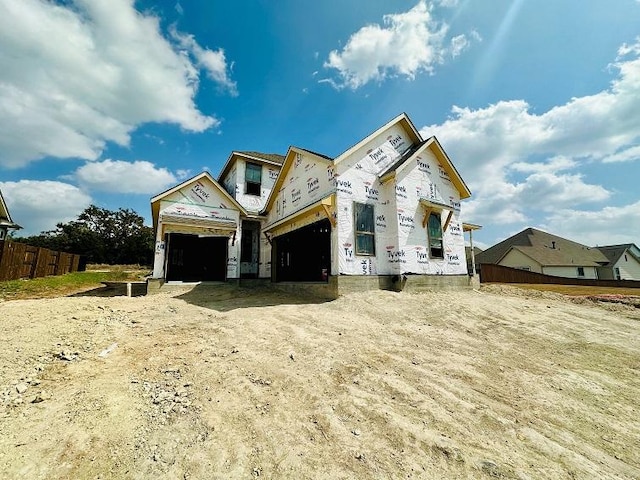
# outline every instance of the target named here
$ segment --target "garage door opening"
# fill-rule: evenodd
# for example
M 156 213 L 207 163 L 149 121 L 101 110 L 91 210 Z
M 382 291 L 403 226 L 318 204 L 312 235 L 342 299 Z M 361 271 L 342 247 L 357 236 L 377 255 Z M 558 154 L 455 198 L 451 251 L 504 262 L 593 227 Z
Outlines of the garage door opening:
M 327 282 L 331 264 L 331 225 L 328 219 L 325 219 L 281 236 L 274 238 L 273 247 L 274 263 L 276 265 L 275 282 Z
M 166 280 L 191 282 L 200 281 L 226 281 L 228 241 L 228 237 L 200 237 L 196 235 L 189 234 L 169 233 L 166 240 L 167 250 L 167 259 Z

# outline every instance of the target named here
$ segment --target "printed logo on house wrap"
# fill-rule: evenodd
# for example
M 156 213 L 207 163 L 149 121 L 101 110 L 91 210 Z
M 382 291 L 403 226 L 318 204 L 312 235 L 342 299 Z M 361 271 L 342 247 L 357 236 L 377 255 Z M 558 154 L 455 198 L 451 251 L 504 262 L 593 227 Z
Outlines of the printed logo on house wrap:
M 345 257 L 345 260 L 350 263 L 354 261 L 354 256 L 353 245 L 350 243 L 344 243 L 343 245 L 343 249 Z
M 372 273 L 372 264 L 370 260 L 371 259 L 364 259 L 360 261 L 361 265 L 361 273 L 365 275 L 371 275 Z
M 417 246 L 415 251 L 416 255 L 417 263 L 420 264 L 428 264 L 429 262 L 429 256 L 425 248 L 421 246 Z
M 418 156 L 416 160 L 417 164 L 417 167 L 419 171 L 431 174 L 431 171 L 429 163 L 423 159 L 419 156 Z
M 406 141 L 399 135 L 391 135 L 387 137 L 387 140 L 397 152 L 401 153 L 405 148 L 404 149 Z
M 376 200 L 380 199 L 379 198 L 379 190 L 373 187 L 372 186 L 371 182 L 363 182 L 366 195 L 367 199 Z
M 440 178 L 448 182 L 451 182 L 449 175 L 443 168 L 441 164 L 438 165 L 439 170 L 439 174 Z
M 384 151 L 381 147 L 377 147 L 379 148 L 367 150 L 367 153 L 368 157 L 373 161 L 376 166 L 380 163 L 390 160 L 389 156 Z
M 294 169 L 298 168 L 302 162 L 302 156 L 300 153 L 296 153 L 295 159 L 294 162 Z
M 237 266 L 238 261 L 236 256 L 233 256 L 228 258 L 228 267 L 233 267 Z
M 204 202 L 209 199 L 210 194 L 206 191 L 204 186 L 199 182 L 198 182 L 192 187 L 191 191 L 200 201 Z
M 389 263 L 399 263 L 406 264 L 407 262 L 405 249 L 395 250 L 395 247 L 387 247 L 387 255 Z
M 446 257 L 447 262 L 451 265 L 460 265 L 460 256 L 457 254 L 448 253 L 447 252 Z
M 333 166 L 329 166 L 328 168 L 327 166 L 327 178 L 329 182 L 333 182 L 335 178 L 335 169 Z
M 298 180 L 299 177 L 295 176 L 293 176 L 289 178 L 289 184 L 293 183 Z
M 312 168 L 316 166 L 316 163 L 307 163 L 306 165 L 305 163 L 304 171 L 307 172 L 312 169 Z
M 382 229 L 386 229 L 387 227 L 386 219 L 384 214 L 381 214 L 376 216 L 376 226 L 382 228 Z
M 311 194 L 316 191 L 320 189 L 319 179 L 316 177 L 312 177 L 307 179 L 307 184 L 308 194 Z
M 450 235 L 455 236 L 461 236 L 462 234 L 462 230 L 459 225 L 459 224 L 454 223 L 450 223 L 448 228 Z
M 293 189 L 291 192 L 291 199 L 292 205 L 296 204 L 301 198 L 301 190 L 299 189 Z
M 338 177 L 336 175 L 336 187 L 337 191 L 347 194 L 351 195 L 353 192 L 351 181 L 347 180 L 342 180 Z
M 405 186 L 403 185 L 396 185 L 396 189 L 395 187 L 396 192 L 396 196 L 402 198 L 407 199 L 407 191 Z
M 277 179 L 278 175 L 279 172 L 275 170 L 269 169 L 268 168 L 268 173 L 269 179 L 273 180 Z
M 415 224 L 414 217 L 410 215 L 406 214 L 405 214 L 403 210 L 398 210 L 397 213 L 399 225 L 402 227 L 410 228 L 414 228 Z
M 453 207 L 454 211 L 460 211 L 461 207 L 461 203 L 460 202 L 455 200 L 454 198 L 450 196 L 449 198 L 449 202 L 452 207 Z

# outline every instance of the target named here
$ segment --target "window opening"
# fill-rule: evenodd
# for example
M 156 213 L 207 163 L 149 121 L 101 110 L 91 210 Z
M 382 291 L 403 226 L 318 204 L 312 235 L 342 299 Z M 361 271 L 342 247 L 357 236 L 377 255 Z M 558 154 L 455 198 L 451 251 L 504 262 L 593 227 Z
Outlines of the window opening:
M 262 166 L 257 164 L 250 163 L 246 163 L 245 178 L 246 185 L 245 186 L 245 193 L 247 194 L 261 196 L 261 182 Z
M 370 204 L 354 203 L 355 233 L 356 255 L 375 255 L 375 232 L 374 211 L 374 207 Z
M 442 226 L 440 214 L 435 213 L 430 213 L 428 221 L 428 239 L 430 256 L 434 258 L 444 258 Z

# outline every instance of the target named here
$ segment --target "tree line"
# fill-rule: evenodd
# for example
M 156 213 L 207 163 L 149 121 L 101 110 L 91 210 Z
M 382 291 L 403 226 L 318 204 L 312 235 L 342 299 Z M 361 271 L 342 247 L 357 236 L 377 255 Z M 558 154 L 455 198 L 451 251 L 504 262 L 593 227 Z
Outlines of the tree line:
M 58 223 L 55 229 L 31 236 L 25 237 L 13 237 L 12 240 L 47 249 L 85 255 L 87 263 L 120 264 L 134 264 L 150 266 L 153 260 L 154 244 L 154 235 L 153 228 L 144 225 L 144 219 L 133 210 L 120 208 L 116 212 L 91 205 L 80 214 L 77 219 L 66 223 Z

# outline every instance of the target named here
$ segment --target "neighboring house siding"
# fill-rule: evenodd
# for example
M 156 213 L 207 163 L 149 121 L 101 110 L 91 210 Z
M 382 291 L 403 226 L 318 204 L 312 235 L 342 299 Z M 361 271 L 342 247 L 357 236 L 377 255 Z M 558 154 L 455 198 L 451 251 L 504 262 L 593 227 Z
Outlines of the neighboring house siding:
M 543 273 L 541 265 L 535 261 L 530 257 L 515 249 L 511 249 L 499 263 L 499 265 L 512 268 L 523 269 L 527 269 L 523 267 L 529 267 L 529 271 L 537 273 Z
M 618 267 L 620 271 L 620 279 L 627 280 L 640 280 L 640 264 L 631 254 L 625 253 L 618 261 L 615 265 L 614 268 Z M 625 261 L 625 254 L 628 257 Z M 613 274 L 615 279 L 615 269 Z
M 597 279 L 596 267 L 582 267 L 584 271 L 584 276 L 578 276 L 578 270 L 579 266 L 545 266 L 542 273 L 549 275 L 561 277 L 574 278 Z

